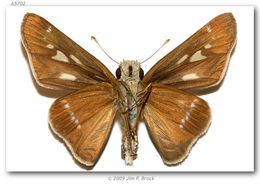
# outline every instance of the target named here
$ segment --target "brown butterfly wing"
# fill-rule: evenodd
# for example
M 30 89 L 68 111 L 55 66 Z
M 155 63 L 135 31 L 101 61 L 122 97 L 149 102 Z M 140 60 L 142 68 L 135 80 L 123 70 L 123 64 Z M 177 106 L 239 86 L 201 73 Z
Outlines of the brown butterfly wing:
M 211 112 L 207 102 L 189 93 L 167 86 L 160 84 L 153 84 L 152 86 L 150 95 L 143 109 L 143 114 L 148 132 L 157 150 L 161 156 L 165 164 L 170 165 L 177 164 L 184 160 L 188 154 L 192 146 L 198 139 L 202 135 L 207 131 L 211 121 Z
M 191 93 L 200 94 L 209 93 L 215 91 L 221 84 L 226 72 L 231 54 L 236 42 L 236 21 L 231 13 L 226 13 L 216 17 L 176 48 L 164 57 L 147 73 L 142 81 L 144 85 L 151 83 L 158 83 L 171 86 Z
M 115 80 L 114 76 L 110 72 L 99 60 L 86 51 L 64 34 L 43 18 L 35 14 L 27 13 L 24 17 L 21 29 L 22 42 L 26 49 L 29 58 L 31 70 L 38 84 L 43 87 L 53 89 L 70 89 L 77 90 L 86 86 L 102 82 L 110 82 Z
M 107 83 L 99 83 L 94 86 L 91 85 L 86 87 L 66 96 L 56 100 L 51 107 L 49 111 L 49 124 L 54 133 L 58 135 L 63 140 L 70 150 L 75 159 L 80 162 L 80 163 L 90 167 L 94 166 L 101 154 L 106 144 L 112 128 L 114 118 L 115 118 L 117 107 L 116 103 L 117 97 L 111 84 Z

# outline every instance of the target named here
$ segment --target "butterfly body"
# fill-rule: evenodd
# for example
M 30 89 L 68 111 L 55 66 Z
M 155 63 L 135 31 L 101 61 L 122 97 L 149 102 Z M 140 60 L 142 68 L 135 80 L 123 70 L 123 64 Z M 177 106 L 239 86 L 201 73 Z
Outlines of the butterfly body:
M 123 134 L 122 143 L 122 157 L 127 165 L 132 165 L 132 161 L 136 158 L 137 154 L 138 144 L 137 128 L 137 124 L 139 119 L 139 113 L 137 113 L 141 111 L 141 104 L 138 103 L 138 97 L 137 93 L 143 90 L 143 87 L 141 83 L 140 74 L 141 68 L 139 62 L 134 60 L 123 60 L 120 64 L 118 70 L 120 74 L 118 77 L 121 91 L 124 97 L 122 100 L 125 103 L 120 103 L 122 106 L 124 111 L 121 115 L 121 126 Z
M 160 60 L 144 75 L 139 62 L 132 60 L 123 60 L 116 72 L 116 78 L 99 60 L 82 48 L 45 19 L 35 14 L 27 13 L 24 17 L 21 29 L 22 42 L 26 50 L 31 70 L 38 85 L 52 91 L 61 90 L 66 90 L 72 93 L 64 95 L 56 100 L 49 109 L 49 124 L 52 131 L 63 140 L 76 161 L 90 169 L 96 164 L 105 147 L 111 132 L 116 114 L 118 113 L 121 119 L 122 137 L 122 157 L 127 165 L 131 165 L 137 154 L 138 145 L 137 126 L 141 116 L 144 120 L 150 138 L 165 164 L 169 166 L 179 164 L 187 157 L 192 147 L 201 136 L 207 132 L 211 122 L 211 110 L 207 102 L 196 96 L 213 92 L 219 88 L 225 76 L 231 55 L 236 43 L 236 22 L 231 12 L 218 15 L 194 34 Z

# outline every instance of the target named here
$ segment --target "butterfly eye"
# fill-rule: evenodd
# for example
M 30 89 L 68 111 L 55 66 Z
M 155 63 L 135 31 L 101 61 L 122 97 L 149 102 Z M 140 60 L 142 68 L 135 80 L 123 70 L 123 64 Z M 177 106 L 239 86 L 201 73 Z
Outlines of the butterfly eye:
M 144 72 L 142 68 L 140 68 L 139 72 L 139 76 L 140 80 L 142 80 L 144 76 Z
M 120 79 L 121 75 L 121 71 L 120 66 L 116 71 L 116 75 L 117 79 Z

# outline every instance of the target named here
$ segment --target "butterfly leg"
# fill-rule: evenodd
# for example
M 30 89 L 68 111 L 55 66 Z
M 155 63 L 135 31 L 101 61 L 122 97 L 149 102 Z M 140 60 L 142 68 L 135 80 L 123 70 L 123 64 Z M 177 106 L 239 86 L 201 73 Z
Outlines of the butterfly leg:
M 132 92 L 130 87 L 125 83 L 121 81 L 121 89 L 125 96 L 125 99 L 122 101 L 125 101 L 125 104 L 121 104 L 121 105 L 125 105 L 124 108 L 121 113 L 122 123 L 121 121 L 122 126 L 122 130 L 123 134 L 122 143 L 121 150 L 122 148 L 122 157 L 125 161 L 126 165 L 131 165 L 133 164 L 133 160 L 137 158 L 138 142 L 137 131 L 134 126 L 135 126 L 138 121 L 140 114 L 139 112 L 141 111 L 140 107 L 142 104 L 142 98 L 146 96 L 145 92 L 148 92 L 146 91 L 140 92 L 139 98 L 137 95 L 137 91 L 142 91 L 143 89 L 140 84 L 138 89 L 134 92 Z M 145 90 L 148 89 L 147 87 Z
M 131 125 L 130 130 L 124 132 L 123 135 L 124 133 L 122 140 L 122 159 L 124 159 L 126 164 L 128 165 L 132 165 L 133 161 L 133 160 L 137 158 L 138 143 L 137 128 L 137 124 L 139 120 L 142 108 L 149 95 L 151 88 L 151 84 L 149 84 L 142 90 L 136 93 L 135 98 L 135 100 L 127 110 L 127 113 L 134 112 L 132 111 L 136 110 L 136 114 L 133 121 L 130 116 L 130 122 L 134 124 L 135 125 Z M 129 134 L 129 136 L 126 135 Z
M 142 109 L 150 94 L 152 86 L 150 82 L 144 89 L 136 93 L 136 94 L 138 98 L 138 99 L 136 103 L 135 107 L 138 107 L 139 106 L 137 118 L 138 118 L 135 123 L 134 128 L 133 126 L 133 131 L 137 133 L 137 126 L 141 113 Z

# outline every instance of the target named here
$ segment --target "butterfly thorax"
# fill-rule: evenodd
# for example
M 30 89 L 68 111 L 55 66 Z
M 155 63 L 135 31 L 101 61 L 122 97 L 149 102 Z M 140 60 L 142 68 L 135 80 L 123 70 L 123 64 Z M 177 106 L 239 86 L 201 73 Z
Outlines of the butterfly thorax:
M 121 76 L 119 80 L 121 90 L 124 96 L 124 100 L 126 107 L 124 109 L 127 114 L 125 116 L 123 113 L 122 118 L 128 117 L 126 118 L 128 119 L 123 119 L 122 124 L 121 122 L 123 132 L 122 147 L 122 157 L 127 165 L 132 165 L 132 161 L 136 158 L 136 154 L 138 147 L 138 140 L 136 130 L 136 125 L 138 121 L 138 110 L 139 112 L 138 98 L 137 93 L 143 89 L 143 88 L 140 82 L 139 72 L 140 70 L 140 64 L 138 61 L 124 60 L 120 63 Z

